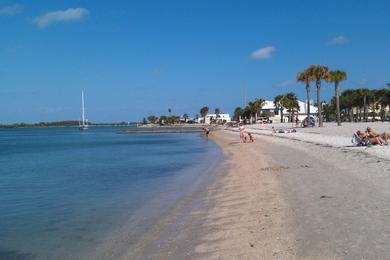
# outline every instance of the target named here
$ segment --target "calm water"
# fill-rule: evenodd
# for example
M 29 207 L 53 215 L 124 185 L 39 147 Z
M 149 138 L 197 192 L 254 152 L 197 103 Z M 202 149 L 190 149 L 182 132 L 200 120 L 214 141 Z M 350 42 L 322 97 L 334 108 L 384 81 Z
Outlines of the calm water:
M 81 133 L 77 128 L 25 129 L 0 129 L 0 259 L 20 259 L 87 258 L 98 248 L 104 248 L 106 242 L 122 230 L 127 230 L 129 239 L 136 238 L 161 214 L 207 178 L 208 173 L 222 155 L 216 145 L 194 134 L 128 135 L 114 134 L 121 128 L 97 127 Z

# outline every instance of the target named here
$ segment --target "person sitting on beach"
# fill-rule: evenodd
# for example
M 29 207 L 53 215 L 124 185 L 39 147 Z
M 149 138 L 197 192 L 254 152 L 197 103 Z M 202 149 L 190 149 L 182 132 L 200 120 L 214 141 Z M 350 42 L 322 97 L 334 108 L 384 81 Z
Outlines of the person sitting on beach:
M 366 132 L 369 138 L 374 138 L 378 139 L 378 140 L 382 146 L 384 144 L 386 145 L 388 144 L 386 140 L 386 139 L 383 138 L 370 127 L 367 127 L 367 128 Z M 385 137 L 384 135 L 381 136 Z
M 384 132 L 380 135 L 374 131 L 373 130 L 372 128 L 368 127 L 367 126 L 367 131 L 366 131 L 369 135 L 370 136 L 374 137 L 378 137 L 386 144 L 388 144 L 387 140 L 390 139 L 390 133 L 388 133 Z
M 385 141 L 387 142 L 388 139 L 390 139 L 390 133 L 388 133 L 384 132 L 383 134 L 382 132 L 381 138 Z
M 256 140 L 256 136 L 254 134 L 248 133 L 249 141 L 250 142 L 254 142 Z
M 368 133 L 358 130 L 356 133 L 357 136 L 363 140 L 366 144 L 375 145 L 383 145 L 383 142 L 377 137 L 373 137 L 368 134 Z

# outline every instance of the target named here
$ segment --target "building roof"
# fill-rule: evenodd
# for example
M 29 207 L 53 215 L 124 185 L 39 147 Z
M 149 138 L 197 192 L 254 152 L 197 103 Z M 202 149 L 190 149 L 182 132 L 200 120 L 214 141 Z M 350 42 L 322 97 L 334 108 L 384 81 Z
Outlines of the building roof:
M 276 108 L 273 101 L 270 101 L 266 100 L 262 108 L 262 109 L 266 109 L 273 110 Z M 302 113 L 307 113 L 307 111 L 306 102 L 305 102 L 298 100 L 299 108 L 299 112 Z M 310 105 L 310 112 L 312 113 L 316 113 L 318 112 L 317 107 Z M 288 112 L 287 109 L 283 109 L 283 113 L 287 113 Z
M 299 108 L 300 108 L 299 111 L 301 113 L 307 113 L 307 106 L 306 102 L 303 102 L 298 100 Z M 318 111 L 317 107 L 310 105 L 310 112 L 313 113 L 317 113 Z
M 223 114 L 219 114 L 220 117 L 230 117 L 230 115 L 225 113 Z M 207 114 L 206 118 L 207 117 L 216 117 L 216 114 Z

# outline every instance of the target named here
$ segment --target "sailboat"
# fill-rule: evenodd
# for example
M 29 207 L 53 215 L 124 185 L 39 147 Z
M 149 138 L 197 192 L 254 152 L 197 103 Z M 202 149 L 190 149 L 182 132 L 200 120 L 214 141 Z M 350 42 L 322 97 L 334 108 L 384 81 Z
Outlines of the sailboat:
M 82 90 L 81 97 L 81 121 L 79 125 L 79 130 L 87 130 L 88 128 L 87 122 L 85 118 L 85 112 L 84 97 L 84 93 Z

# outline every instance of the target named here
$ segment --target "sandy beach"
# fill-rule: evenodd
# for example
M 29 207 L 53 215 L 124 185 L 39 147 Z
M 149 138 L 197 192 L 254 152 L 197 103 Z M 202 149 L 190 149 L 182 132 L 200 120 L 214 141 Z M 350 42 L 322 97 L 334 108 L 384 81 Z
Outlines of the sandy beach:
M 222 130 L 213 133 L 211 137 L 224 150 L 225 161 L 217 167 L 213 183 L 191 194 L 175 208 L 149 232 L 141 244 L 136 244 L 124 258 L 129 259 L 328 259 L 382 259 L 389 256 L 390 230 L 388 202 L 390 198 L 389 160 L 346 147 L 336 147 L 277 137 L 260 135 L 255 143 L 247 144 L 238 144 L 238 133 Z
M 357 147 L 353 146 L 351 139 L 352 135 L 358 130 L 365 131 L 368 126 L 374 129 L 377 133 L 390 132 L 390 126 L 389 122 L 370 122 L 348 123 L 344 122 L 341 127 L 338 127 L 336 123 L 332 122 L 333 123 L 324 123 L 324 127 L 320 128 L 316 127 L 309 128 L 295 127 L 295 124 L 289 123 L 280 123 L 265 125 L 252 125 L 246 126 L 246 131 L 266 136 L 275 136 L 280 138 L 284 138 L 301 141 L 313 144 L 330 146 L 357 151 L 385 159 L 390 160 L 390 149 L 385 146 Z M 272 134 L 272 126 L 276 129 L 280 129 L 297 128 L 297 133 L 282 133 Z M 239 129 L 230 129 L 237 132 Z
M 291 211 L 283 197 L 282 188 L 274 172 L 280 171 L 284 168 L 273 165 L 271 158 L 258 151 L 259 147 L 255 144 L 240 144 L 236 134 L 228 131 L 217 131 L 210 134 L 210 139 L 216 142 L 223 150 L 225 158 L 223 162 L 216 168 L 214 181 L 209 185 L 191 193 L 174 208 L 169 211 L 162 219 L 140 238 L 136 244 L 131 247 L 122 259 L 266 259 L 293 259 L 295 254 L 295 239 L 289 229 L 293 223 L 288 215 Z

